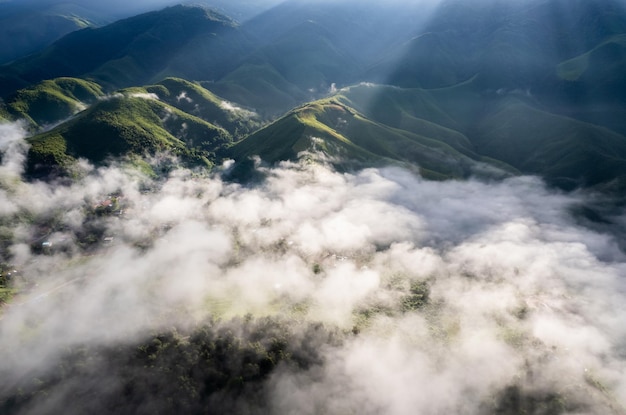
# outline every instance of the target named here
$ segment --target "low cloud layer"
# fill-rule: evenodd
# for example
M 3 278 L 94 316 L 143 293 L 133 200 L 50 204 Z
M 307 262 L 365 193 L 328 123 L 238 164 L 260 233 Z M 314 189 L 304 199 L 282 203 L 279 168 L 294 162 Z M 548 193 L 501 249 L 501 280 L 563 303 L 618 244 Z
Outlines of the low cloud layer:
M 262 171 L 267 178 L 256 186 L 244 186 L 184 170 L 174 170 L 163 180 L 148 179 L 123 165 L 97 169 L 84 164 L 82 178 L 72 184 L 28 183 L 18 180 L 26 149 L 18 126 L 0 127 L 1 175 L 0 179 L 1 262 L 19 275 L 12 280 L 19 294 L 0 311 L 1 401 L 17 386 L 57 366 L 64 353 L 78 345 L 120 346 L 142 341 L 156 331 L 176 328 L 182 332 L 213 318 L 237 329 L 237 319 L 271 317 L 287 322 L 293 333 L 317 323 L 340 336 L 336 343 L 318 339 L 316 349 L 322 361 L 309 367 L 278 366 L 264 382 L 263 409 L 271 413 L 351 413 L 372 414 L 507 413 L 502 402 L 524 396 L 528 413 L 556 407 L 552 413 L 623 413 L 626 397 L 625 257 L 613 234 L 581 226 L 571 212 L 588 202 L 587 195 L 554 193 L 533 177 L 520 177 L 494 183 L 475 181 L 431 182 L 397 168 L 338 173 L 318 164 L 286 164 Z M 59 409 L 73 387 L 69 381 L 58 391 Z M 41 413 L 35 401 L 20 413 Z

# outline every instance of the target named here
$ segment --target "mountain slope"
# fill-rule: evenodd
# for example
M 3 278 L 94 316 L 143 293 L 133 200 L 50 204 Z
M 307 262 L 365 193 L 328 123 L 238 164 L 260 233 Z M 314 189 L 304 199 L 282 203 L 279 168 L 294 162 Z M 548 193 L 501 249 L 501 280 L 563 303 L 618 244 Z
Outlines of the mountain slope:
M 229 99 L 246 104 L 269 116 L 279 115 L 301 103 L 323 97 L 335 85 L 348 85 L 360 81 L 364 69 L 379 59 L 380 55 L 392 45 L 401 42 L 427 18 L 431 6 L 414 2 L 404 2 L 400 11 L 399 5 L 370 1 L 319 1 L 288 0 L 243 24 L 241 28 L 250 38 L 255 40 L 256 48 L 235 70 L 219 80 L 210 89 Z
M 579 185 L 589 186 L 609 181 L 616 177 L 626 176 L 626 137 L 604 127 L 549 112 L 533 98 L 522 92 L 497 93 L 487 94 L 481 93 L 479 81 L 474 80 L 448 88 L 427 90 L 368 85 L 361 85 L 341 91 L 340 101 L 348 103 L 372 119 L 394 127 L 441 140 L 460 152 L 474 158 L 486 157 L 493 160 L 499 160 L 525 173 L 541 175 L 556 184 L 569 188 Z
M 360 163 L 398 162 L 416 164 L 433 177 L 468 177 L 486 163 L 510 171 L 537 174 L 565 188 L 600 185 L 626 175 L 626 85 L 623 75 L 626 64 L 626 6 L 614 0 L 526 0 L 518 2 L 445 0 L 430 10 L 411 3 L 377 4 L 373 2 L 288 0 L 238 28 L 231 20 L 200 8 L 179 6 L 121 21 L 101 29 L 89 29 L 69 35 L 44 52 L 2 68 L 0 73 L 24 83 L 54 71 L 72 71 L 102 83 L 105 90 L 117 85 L 150 85 L 132 90 L 136 94 L 156 94 L 151 105 L 164 106 L 224 129 L 233 143 L 230 154 L 240 160 L 256 154 L 270 162 L 296 158 L 301 151 L 321 151 L 334 160 L 354 159 Z M 44 96 L 6 102 L 13 116 L 28 116 L 38 125 L 56 118 L 23 102 L 40 102 L 60 114 L 71 115 L 78 105 L 74 98 L 43 83 L 33 88 L 46 90 Z M 155 137 L 180 138 L 180 133 L 163 126 L 162 107 L 155 121 L 143 109 L 137 119 L 156 128 Z M 123 151 L 101 149 L 95 153 L 118 154 L 141 152 L 138 146 L 129 145 L 122 132 L 133 129 L 129 119 L 126 128 L 111 133 L 126 143 Z M 222 146 L 205 148 L 192 141 L 189 148 L 221 153 Z M 172 77 L 156 82 L 168 73 L 191 77 L 195 83 Z M 257 132 L 262 123 L 288 111 L 284 116 Z M 357 84 L 364 79 L 374 79 L 389 85 Z M 161 147 L 146 138 L 149 152 Z M 85 153 L 69 146 L 71 157 Z M 74 128 L 71 120 L 57 130 Z M 320 98 L 340 88 L 331 98 Z M 341 88 L 353 82 L 356 86 Z
M 435 178 L 466 177 L 472 174 L 479 174 L 485 170 L 481 165 L 488 160 L 474 159 L 458 151 L 437 136 L 437 127 L 433 125 L 426 125 L 421 132 L 431 132 L 435 138 L 412 131 L 392 127 L 372 120 L 342 102 L 343 97 L 339 96 L 310 103 L 297 108 L 280 119 L 236 144 L 229 150 L 229 154 L 237 160 L 242 160 L 254 156 L 260 156 L 262 160 L 272 163 L 282 160 L 295 159 L 303 152 L 322 153 L 338 166 L 360 163 L 371 164 L 404 163 L 418 166 L 425 177 Z
M 345 50 L 338 48 L 332 34 L 321 25 L 311 21 L 306 21 L 292 28 L 267 45 L 259 48 L 236 69 L 210 87 L 222 95 L 255 108 L 270 116 L 282 113 L 307 100 L 311 100 L 326 94 L 335 82 L 345 82 L 355 73 L 360 71 L 359 66 L 352 55 Z
M 474 134 L 476 147 L 482 153 L 514 165 L 522 171 L 543 176 L 562 186 L 572 188 L 580 185 L 589 186 L 607 182 L 619 177 L 626 177 L 626 137 L 608 129 L 561 116 L 541 111 L 516 98 L 497 102 L 483 118 L 477 128 L 480 133 Z
M 96 101 L 103 93 L 100 86 L 96 83 L 74 78 L 56 78 L 56 79 L 44 81 L 31 87 L 17 91 L 6 103 L 8 111 L 13 117 L 27 120 L 33 127 L 37 127 L 58 122 L 73 115 L 77 112 L 86 108 L 86 104 Z
M 215 83 L 211 82 L 201 82 L 202 85 L 233 101 L 242 103 L 253 108 L 264 117 L 270 117 L 280 114 L 309 99 L 310 95 L 297 86 L 289 82 L 269 63 L 262 60 L 256 61 L 252 60 L 243 64 Z
M 261 119 L 255 112 L 240 107 L 236 104 L 226 101 L 198 84 L 177 78 L 167 78 L 154 85 L 145 87 L 147 92 L 156 94 L 160 100 L 187 113 L 198 117 L 210 123 L 221 127 L 228 131 L 235 139 L 239 139 L 261 126 Z
M 441 3 L 426 26 L 415 31 L 412 39 L 406 39 L 395 48 L 391 49 L 367 71 L 366 80 L 406 87 L 436 88 L 454 85 L 478 75 L 484 89 L 529 89 L 546 101 L 559 97 L 561 105 L 568 103 L 568 95 L 561 96 L 565 90 L 572 88 L 567 79 L 557 77 L 557 67 L 563 62 L 588 53 L 602 45 L 606 53 L 596 61 L 605 68 L 605 72 L 596 72 L 585 85 L 604 84 L 608 72 L 610 79 L 615 79 L 620 70 L 614 66 L 623 60 L 615 39 L 626 32 L 626 8 L 622 2 L 611 0 L 602 1 L 576 0 L 565 2 L 561 0 L 527 0 L 516 2 L 502 2 L 494 0 L 469 1 L 449 0 Z
M 76 5 L 59 4 L 41 7 L 34 5 L 14 2 L 0 2 L 0 65 L 40 50 L 69 33 L 93 25 L 91 18 L 91 13 Z
M 0 69 L 1 86 L 0 94 L 4 95 L 27 85 L 41 80 L 63 76 L 88 77 L 110 89 L 129 86 L 146 84 L 159 77 L 174 59 L 187 59 L 189 67 L 207 57 L 216 56 L 232 43 L 246 44 L 231 20 L 214 12 L 198 7 L 175 6 L 156 12 L 152 12 L 119 21 L 105 27 L 96 29 L 90 28 L 71 33 L 42 52 L 15 62 Z M 179 56 L 182 47 L 199 37 L 205 40 L 214 38 L 219 40 L 207 42 L 201 55 L 188 54 L 184 57 Z M 204 79 L 211 79 L 222 75 L 230 63 L 225 59 L 212 61 L 211 65 L 203 67 Z M 215 43 L 216 51 L 211 48 Z
M 209 166 L 211 154 L 232 140 L 230 134 L 225 130 L 159 101 L 141 90 L 128 90 L 117 94 L 96 104 L 73 119 L 48 132 L 29 138 L 28 174 L 37 178 L 51 174 L 66 174 L 76 159 L 85 158 L 93 162 L 104 162 L 107 158 L 129 155 L 141 156 L 166 151 L 181 157 L 184 162 Z

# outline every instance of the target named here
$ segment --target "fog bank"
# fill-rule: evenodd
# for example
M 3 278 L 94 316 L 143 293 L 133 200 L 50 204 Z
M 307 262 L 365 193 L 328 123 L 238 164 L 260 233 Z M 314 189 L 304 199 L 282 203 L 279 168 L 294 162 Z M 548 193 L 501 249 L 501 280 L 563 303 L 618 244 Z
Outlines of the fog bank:
M 177 330 L 183 337 L 208 321 L 244 340 L 249 338 L 244 321 L 269 318 L 285 329 L 291 356 L 316 356 L 307 365 L 278 364 L 262 378 L 262 396 L 241 388 L 236 410 L 245 413 L 349 413 L 374 414 L 509 413 L 515 408 L 532 413 L 623 413 L 626 396 L 625 258 L 614 235 L 582 226 L 571 212 L 590 201 L 585 193 L 563 194 L 547 189 L 538 178 L 520 177 L 492 183 L 470 181 L 431 182 L 397 168 L 340 173 L 320 164 L 288 163 L 261 171 L 267 178 L 257 185 L 245 186 L 224 181 L 218 172 L 208 176 L 176 168 L 164 180 L 143 176 L 122 163 L 97 169 L 83 162 L 81 178 L 71 184 L 20 181 L 26 147 L 17 126 L 0 125 L 0 229 L 3 272 L 14 271 L 10 283 L 18 292 L 0 311 L 0 378 L 0 403 L 6 405 L 17 389 L 58 368 L 65 355 L 78 347 L 131 348 L 160 331 Z M 80 408 L 81 390 L 88 396 L 106 396 L 117 375 L 103 360 L 91 384 L 69 377 L 22 406 L 6 406 L 16 413 L 53 413 L 55 408 Z M 614 227 L 623 225 L 623 216 L 614 216 Z

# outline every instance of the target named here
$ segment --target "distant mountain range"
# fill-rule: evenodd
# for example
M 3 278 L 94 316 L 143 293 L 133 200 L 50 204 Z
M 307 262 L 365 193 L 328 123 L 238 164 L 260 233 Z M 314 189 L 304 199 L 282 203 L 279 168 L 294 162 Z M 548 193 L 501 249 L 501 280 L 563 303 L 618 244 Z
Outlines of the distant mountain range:
M 71 32 L 94 24 L 92 13 L 77 6 L 69 6 L 65 4 L 48 5 L 43 7 L 21 2 L 11 1 L 9 2 L 0 2 L 0 63 L 6 63 L 42 49 L 61 37 Z
M 474 176 L 499 176 L 523 173 L 538 174 L 559 187 L 598 186 L 621 189 L 626 179 L 626 11 L 622 2 L 586 0 L 531 0 L 505 3 L 493 0 L 467 2 L 450 0 L 425 6 L 420 2 L 374 2 L 288 0 L 243 23 L 203 7 L 176 6 L 135 16 L 102 27 L 77 30 L 36 53 L 0 67 L 0 92 L 5 101 L 0 116 L 7 119 L 27 118 L 34 133 L 29 161 L 30 175 L 63 174 L 78 156 L 101 162 L 109 157 L 171 150 L 189 162 L 209 166 L 227 157 L 243 162 L 256 154 L 269 164 L 305 154 L 322 154 L 339 167 L 391 163 L 418 167 L 424 176 L 437 179 Z
M 38 51 L 48 46 L 68 33 L 88 27 L 102 27 L 115 21 L 159 8 L 180 3 L 176 0 L 139 0 L 130 2 L 121 0 L 110 0 L 105 2 L 92 0 L 1 0 L 0 5 L 0 64 L 4 64 Z M 196 4 L 205 4 L 240 21 L 245 21 L 276 4 L 280 0 L 205 0 L 192 2 Z

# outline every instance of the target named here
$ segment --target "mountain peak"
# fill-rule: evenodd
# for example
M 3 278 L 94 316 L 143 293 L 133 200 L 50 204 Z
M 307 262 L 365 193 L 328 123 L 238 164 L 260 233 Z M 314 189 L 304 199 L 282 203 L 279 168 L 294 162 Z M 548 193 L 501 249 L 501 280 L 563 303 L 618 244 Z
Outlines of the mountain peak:
M 223 66 L 227 65 L 226 59 L 218 60 L 216 56 L 226 56 L 229 49 L 237 50 L 245 43 L 237 33 L 236 23 L 231 19 L 206 7 L 191 5 L 178 5 L 121 20 L 100 28 L 89 28 L 70 33 L 49 47 L 38 53 L 22 59 L 0 69 L 0 76 L 3 80 L 0 90 L 0 95 L 5 96 L 30 84 L 62 76 L 87 77 L 96 81 L 110 90 L 149 83 L 170 75 L 191 77 L 187 70 L 199 67 L 207 77 L 222 71 Z M 176 65 L 172 65 L 172 60 L 180 59 Z M 215 43 L 217 50 L 213 49 Z

